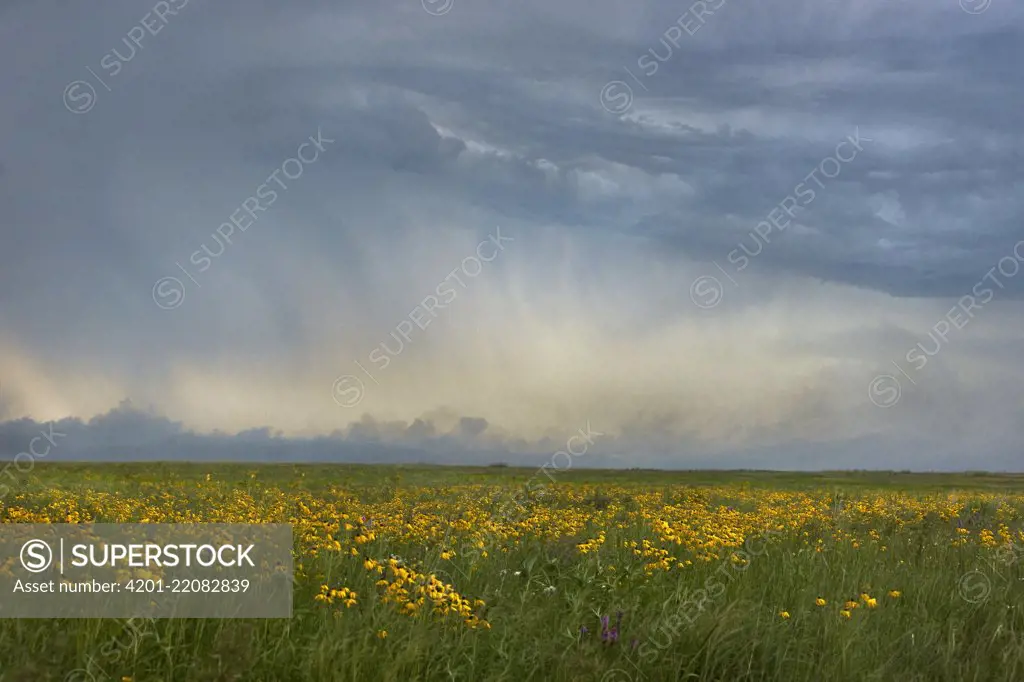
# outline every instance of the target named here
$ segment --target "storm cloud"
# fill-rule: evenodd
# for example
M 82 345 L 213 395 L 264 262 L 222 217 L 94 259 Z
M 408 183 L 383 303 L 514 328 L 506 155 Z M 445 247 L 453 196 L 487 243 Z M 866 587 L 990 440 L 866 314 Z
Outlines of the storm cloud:
M 831 3 L 731 0 L 677 3 L 404 1 L 383 3 L 169 1 L 143 5 L 117 0 L 96 7 L 45 0 L 0 5 L 3 104 L 0 108 L 0 454 L 12 458 L 52 423 L 67 431 L 51 457 L 543 463 L 587 423 L 604 435 L 578 466 L 965 469 L 1021 469 L 1022 368 L 1017 350 L 1024 331 L 1024 154 L 1021 124 L 1024 6 L 998 0 Z

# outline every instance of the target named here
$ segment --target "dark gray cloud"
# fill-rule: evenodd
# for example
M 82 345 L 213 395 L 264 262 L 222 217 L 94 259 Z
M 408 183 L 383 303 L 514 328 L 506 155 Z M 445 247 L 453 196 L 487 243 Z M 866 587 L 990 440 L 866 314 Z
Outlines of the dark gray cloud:
M 834 468 L 947 423 L 973 422 L 937 446 L 906 445 L 899 455 L 908 467 L 940 466 L 956 447 L 978 451 L 995 468 L 1015 432 L 1020 364 L 1013 359 L 1024 281 L 1012 249 L 1023 238 L 1021 106 L 1024 8 L 1007 2 L 861 3 L 855 6 L 716 0 L 698 24 L 691 6 L 664 2 L 462 3 L 435 17 L 420 3 L 218 3 L 184 0 L 145 6 L 118 0 L 97 7 L 56 2 L 6 3 L 0 10 L 0 87 L 0 297 L 0 419 L 80 417 L 92 450 L 130 448 L 117 439 L 136 428 L 109 411 L 127 396 L 154 409 L 146 437 L 184 457 L 245 442 L 362 457 L 340 445 L 379 437 L 402 458 L 457 443 L 460 458 L 486 443 L 485 457 L 550 451 L 590 418 L 630 457 L 661 463 L 714 461 L 720 452 L 764 459 L 764 467 L 811 466 L 810 442 Z M 416 312 L 499 227 L 515 240 L 483 267 L 423 329 Z M 921 370 L 909 371 L 907 355 L 966 294 L 981 302 Z M 872 405 L 867 386 L 879 373 L 899 375 L 901 398 L 892 409 Z M 303 143 L 319 135 L 329 140 L 296 179 L 276 185 Z M 356 375 L 366 392 L 352 408 L 332 400 L 332 381 Z M 217 237 L 252 197 L 261 197 L 255 222 Z M 404 329 L 410 336 L 385 370 L 372 359 Z M 789 196 L 800 205 L 785 229 L 767 228 Z M 866 140 L 851 160 L 828 162 L 851 135 Z M 694 279 L 710 275 L 721 289 L 712 301 Z
M 411 463 L 485 465 L 499 463 L 536 467 L 542 481 L 557 481 L 558 473 L 572 469 L 651 467 L 673 469 L 720 468 L 815 470 L 842 468 L 893 470 L 907 468 L 941 471 L 983 470 L 996 471 L 1019 471 L 1019 456 L 1014 443 L 1022 434 L 1015 434 L 1011 440 L 988 439 L 984 457 L 975 456 L 936 422 L 941 432 L 897 437 L 861 436 L 823 441 L 788 440 L 784 443 L 752 447 L 718 446 L 709 451 L 707 444 L 669 434 L 670 424 L 648 419 L 627 427 L 618 435 L 603 433 L 588 423 L 559 442 L 551 437 L 532 442 L 511 438 L 480 439 L 487 420 L 464 417 L 454 431 L 442 434 L 431 421 L 381 423 L 368 415 L 347 428 L 321 436 L 302 438 L 287 437 L 269 426 L 231 433 L 198 434 L 175 422 L 125 402 L 105 414 L 86 420 L 68 418 L 43 423 L 27 418 L 0 423 L 0 458 L 13 461 L 0 474 L 0 484 L 11 486 L 35 470 L 36 463 L 78 461 L 172 461 L 186 458 L 192 461 Z M 770 440 L 773 433 L 757 434 Z M 960 419 L 971 419 L 973 415 L 961 414 Z

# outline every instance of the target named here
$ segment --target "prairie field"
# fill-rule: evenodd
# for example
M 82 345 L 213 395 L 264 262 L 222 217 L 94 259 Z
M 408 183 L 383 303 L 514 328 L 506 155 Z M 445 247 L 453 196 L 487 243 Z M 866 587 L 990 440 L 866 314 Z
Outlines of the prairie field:
M 7 619 L 0 621 L 0 682 L 66 681 L 193 682 L 199 680 L 506 680 L 510 681 L 805 680 L 1024 680 L 1024 476 L 852 473 L 565 471 L 551 477 L 526 469 L 488 468 L 182 464 L 38 466 L 0 502 L 3 523 L 287 523 L 293 525 L 295 578 L 292 619 L 192 620 Z

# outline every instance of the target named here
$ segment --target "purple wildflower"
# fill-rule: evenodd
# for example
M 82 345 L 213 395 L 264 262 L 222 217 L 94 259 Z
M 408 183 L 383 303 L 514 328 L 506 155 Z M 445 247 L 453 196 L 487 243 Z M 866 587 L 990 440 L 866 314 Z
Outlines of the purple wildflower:
M 606 615 L 601 617 L 601 621 L 602 631 L 600 636 L 603 643 L 610 644 L 617 642 L 619 637 L 619 626 L 621 622 L 622 613 L 621 611 L 617 613 L 617 618 L 615 627 L 609 627 L 610 623 L 610 617 Z

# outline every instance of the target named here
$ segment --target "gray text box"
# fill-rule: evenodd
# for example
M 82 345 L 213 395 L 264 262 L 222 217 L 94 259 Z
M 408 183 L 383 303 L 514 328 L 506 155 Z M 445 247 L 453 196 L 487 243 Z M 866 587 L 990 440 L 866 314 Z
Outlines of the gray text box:
M 0 618 L 290 618 L 292 614 L 293 558 L 292 526 L 283 524 L 146 524 L 0 524 Z

